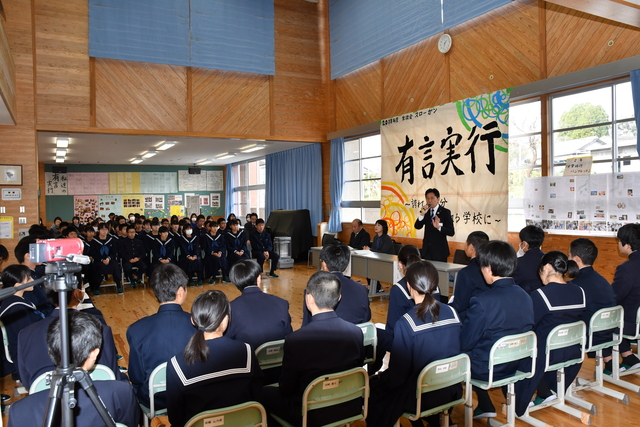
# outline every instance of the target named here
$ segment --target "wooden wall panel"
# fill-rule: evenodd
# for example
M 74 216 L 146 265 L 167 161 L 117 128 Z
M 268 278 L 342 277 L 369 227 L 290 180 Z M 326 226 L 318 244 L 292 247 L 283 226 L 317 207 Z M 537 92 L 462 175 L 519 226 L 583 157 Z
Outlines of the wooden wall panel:
M 624 25 L 588 14 L 552 4 L 546 3 L 547 31 L 547 58 L 548 76 L 552 77 L 634 56 L 640 54 L 640 29 Z M 613 45 L 609 46 L 609 41 L 613 41 Z
M 323 5 L 295 0 L 276 0 L 274 5 L 275 11 L 275 46 L 276 74 L 273 78 L 272 104 L 273 114 L 273 122 L 272 135 L 303 140 L 325 141 L 328 129 L 326 108 L 327 104 L 328 85 L 327 70 L 323 68 L 324 52 L 321 18 L 325 12 Z
M 270 135 L 270 119 L 269 76 L 264 75 L 197 68 L 193 68 L 192 73 L 192 124 L 194 132 L 206 132 L 239 135 Z
M 15 69 L 15 65 L 10 48 L 2 22 L 0 20 L 0 96 L 15 124 L 16 116 L 16 92 Z
M 35 123 L 34 118 L 34 95 L 31 0 L 3 0 L 3 5 L 7 18 L 4 27 L 15 64 L 17 111 L 17 126 L 0 126 L 0 156 L 3 164 L 11 164 L 23 166 L 22 201 L 1 201 L 0 205 L 6 208 L 5 215 L 14 217 L 14 239 L 3 239 L 2 244 L 9 249 L 10 256 L 9 263 L 14 263 L 13 250 L 18 240 L 18 228 L 28 228 L 28 226 L 18 224 L 18 217 L 27 217 L 27 224 L 38 223 L 38 176 Z M 20 206 L 25 206 L 25 213 L 20 214 Z
M 187 74 L 186 67 L 96 58 L 95 63 L 96 105 L 96 127 L 112 128 L 183 131 L 187 131 Z
M 37 123 L 44 124 L 83 126 L 90 126 L 90 78 L 88 46 L 88 2 L 84 0 L 34 0 L 36 59 Z
M 335 80 L 336 106 L 336 122 L 338 130 L 353 127 L 364 124 L 383 119 L 382 114 L 382 101 L 383 97 L 382 90 L 382 74 L 380 60 L 361 68 Z
M 381 118 L 393 117 L 411 111 L 415 111 L 446 103 L 448 98 L 448 64 L 444 56 L 437 50 L 438 37 L 432 37 L 382 59 L 382 64 L 384 87 L 384 110 Z
M 450 56 L 450 80 L 451 90 L 449 102 L 531 82 L 540 79 L 538 14 L 537 1 L 524 0 L 511 3 L 451 29 L 450 33 L 453 40 Z

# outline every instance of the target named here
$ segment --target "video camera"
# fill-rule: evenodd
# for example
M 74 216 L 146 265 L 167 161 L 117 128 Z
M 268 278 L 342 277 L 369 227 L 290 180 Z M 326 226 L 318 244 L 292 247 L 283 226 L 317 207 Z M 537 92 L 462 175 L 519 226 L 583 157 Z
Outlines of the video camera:
M 55 239 L 37 240 L 36 243 L 30 244 L 29 251 L 31 261 L 37 263 L 43 263 L 59 261 L 68 261 L 80 264 L 90 264 L 90 257 L 83 255 L 84 244 L 79 238 L 72 238 L 70 239 Z

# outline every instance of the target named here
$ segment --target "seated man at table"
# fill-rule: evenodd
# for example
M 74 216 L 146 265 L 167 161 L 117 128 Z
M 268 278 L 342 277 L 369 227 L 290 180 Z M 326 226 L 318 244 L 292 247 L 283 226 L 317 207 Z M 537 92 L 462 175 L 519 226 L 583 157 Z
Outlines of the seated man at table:
M 335 275 L 320 271 L 310 277 L 305 293 L 305 306 L 309 308 L 312 315 L 311 322 L 286 336 L 283 351 L 282 372 L 278 387 L 264 387 L 265 406 L 269 412 L 285 419 L 295 425 L 301 425 L 302 396 L 307 385 L 321 375 L 331 374 L 362 366 L 364 359 L 363 332 L 356 326 L 339 318 L 333 309 L 340 301 L 341 289 L 340 282 Z M 330 407 L 327 411 L 315 410 L 310 413 L 309 425 L 325 425 L 346 415 L 361 412 L 362 400 L 354 400 Z
M 262 218 L 256 220 L 255 231 L 250 236 L 252 256 L 256 258 L 257 262 L 262 270 L 265 261 L 271 259 L 269 276 L 275 278 L 279 277 L 275 272 L 277 268 L 280 255 L 274 251 L 273 243 L 270 234 L 265 231 L 265 222 Z
M 341 298 L 335 310 L 337 316 L 351 323 L 357 324 L 368 322 L 371 317 L 369 302 L 368 292 L 365 286 L 345 277 L 343 273 L 349 264 L 350 258 L 350 252 L 347 246 L 340 242 L 326 245 L 322 248 L 320 255 L 322 270 L 334 274 L 339 280 L 341 284 Z M 311 311 L 306 307 L 306 297 L 303 303 L 303 326 L 307 324 L 311 321 Z
M 363 228 L 363 222 L 359 219 L 354 219 L 351 224 L 352 232 L 350 237 L 349 246 L 353 248 L 358 250 L 362 250 L 364 246 L 370 246 L 371 242 L 370 234 Z
M 96 362 L 102 345 L 101 324 L 94 316 L 80 312 L 69 312 L 69 325 L 71 364 L 88 371 Z M 140 409 L 129 383 L 125 381 L 111 380 L 93 382 L 95 389 L 114 421 L 129 426 L 137 426 L 140 419 Z M 11 405 L 9 415 L 9 427 L 35 426 L 42 424 L 49 399 L 49 389 L 27 396 Z M 78 385 L 75 389 L 75 395 L 77 402 L 73 414 L 72 425 L 83 426 L 95 426 L 105 424 L 84 390 Z M 49 356 L 57 367 L 61 367 L 62 361 L 62 346 L 60 334 L 60 318 L 54 320 L 48 329 L 46 339 Z

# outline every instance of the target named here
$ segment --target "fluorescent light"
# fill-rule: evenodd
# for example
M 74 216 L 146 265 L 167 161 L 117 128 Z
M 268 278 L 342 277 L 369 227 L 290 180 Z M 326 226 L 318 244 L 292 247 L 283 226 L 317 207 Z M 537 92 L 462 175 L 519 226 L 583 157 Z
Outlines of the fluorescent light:
M 215 156 L 215 159 L 220 160 L 222 160 L 234 157 L 237 155 L 234 153 L 225 152 Z
M 64 163 L 65 159 L 64 157 L 55 157 L 56 164 L 57 163 Z
M 59 148 L 67 148 L 69 143 L 69 138 L 63 138 L 60 137 L 56 138 L 56 146 Z
M 143 160 L 143 159 L 138 157 L 138 158 L 133 159 L 131 162 L 133 164 L 138 164 L 144 161 Z
M 152 157 L 156 155 L 158 153 L 155 151 L 152 150 L 148 151 L 144 154 L 142 156 L 143 159 L 147 159 Z
M 57 148 L 56 151 L 56 156 L 61 157 L 62 157 L 66 156 L 67 150 L 62 148 Z
M 176 145 L 177 141 L 165 141 L 163 144 L 155 148 L 158 150 L 163 151 L 168 149 Z
M 267 146 L 264 144 L 251 144 L 251 145 L 244 147 L 240 149 L 240 152 L 244 153 L 248 153 L 264 149 Z
M 195 163 L 198 165 L 204 165 L 208 164 L 213 163 L 213 160 L 209 159 L 201 159 L 203 160 L 199 160 Z

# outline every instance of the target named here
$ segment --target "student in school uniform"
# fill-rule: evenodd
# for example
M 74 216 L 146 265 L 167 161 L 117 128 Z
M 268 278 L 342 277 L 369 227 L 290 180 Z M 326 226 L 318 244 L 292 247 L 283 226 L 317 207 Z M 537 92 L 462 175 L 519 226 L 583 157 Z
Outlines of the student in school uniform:
M 520 242 L 518 253 L 518 264 L 513 276 L 514 281 L 528 293 L 530 294 L 534 291 L 542 286 L 537 270 L 540 261 L 545 253 L 540 249 L 544 240 L 544 232 L 541 228 L 531 225 L 523 228 L 519 233 Z
M 120 252 L 124 273 L 134 289 L 136 284 L 141 282 L 142 274 L 148 270 L 144 260 L 148 257 L 143 243 L 138 239 L 136 239 L 135 227 L 131 225 L 126 226 L 126 233 L 127 237 L 120 240 Z M 137 270 L 135 274 L 132 272 L 135 267 Z
M 488 235 L 481 231 L 473 231 L 467 238 L 465 245 L 465 254 L 471 259 L 468 265 L 458 272 L 454 293 L 448 304 L 456 310 L 461 322 L 464 322 L 471 298 L 478 294 L 489 290 L 478 265 L 476 257 L 478 248 L 489 241 Z
M 229 266 L 226 254 L 226 241 L 224 235 L 218 233 L 218 225 L 216 221 L 209 221 L 209 233 L 203 236 L 201 241 L 205 254 L 204 262 L 205 278 L 210 278 L 209 283 L 212 284 L 215 282 L 217 272 L 220 268 L 222 271 L 222 279 L 224 283 L 230 283 L 229 276 Z
M 206 231 L 205 224 L 206 220 L 204 215 L 201 214 L 197 216 L 196 226 L 194 229 L 194 233 L 199 235 L 201 237 L 208 233 Z
M 229 228 L 225 236 L 227 252 L 227 257 L 229 261 L 229 265 L 231 266 L 240 259 L 250 259 L 249 252 L 247 246 L 247 237 L 243 230 L 239 230 L 239 225 L 236 219 L 228 222 Z
M 197 330 L 191 338 L 184 351 L 171 358 L 167 364 L 166 386 L 168 417 L 172 426 L 182 426 L 193 416 L 203 411 L 231 406 L 250 401 L 261 401 L 263 376 L 257 360 L 250 345 L 232 339 L 225 335 L 230 316 L 230 305 L 225 293 L 215 290 L 209 290 L 199 295 L 194 301 L 192 307 L 192 320 Z
M 200 236 L 196 234 L 190 224 L 185 224 L 183 227 L 183 233 L 179 241 L 179 245 L 181 254 L 179 262 L 181 266 L 186 273 L 190 280 L 190 286 L 195 286 L 196 283 L 192 279 L 195 274 L 198 287 L 203 285 L 200 239 Z
M 146 254 L 145 263 L 147 267 L 146 271 L 147 277 L 150 277 L 153 263 L 152 254 L 152 250 L 156 243 L 155 243 L 159 237 L 159 232 L 160 224 L 159 219 L 155 218 L 150 222 L 151 230 L 143 235 L 143 241 L 144 249 Z
M 181 235 L 180 224 L 178 219 L 172 219 L 169 227 L 168 228 L 169 235 L 176 241 Z
M 512 275 L 516 268 L 517 260 L 515 251 L 509 243 L 501 241 L 490 241 L 480 247 L 477 256 L 481 272 L 490 289 L 471 298 L 470 303 L 460 336 L 462 351 L 468 354 L 471 360 L 472 379 L 487 380 L 489 375 L 488 363 L 491 348 L 496 341 L 507 335 L 519 334 L 530 331 L 534 324 L 533 304 L 528 294 L 513 281 Z M 474 419 L 479 419 L 496 417 L 496 411 L 487 390 L 473 387 L 478 399 L 478 405 L 474 413 Z M 513 375 L 519 367 L 518 361 L 495 366 L 494 371 L 494 379 L 502 379 Z
M 265 231 L 265 222 L 262 218 L 256 220 L 255 229 L 254 233 L 250 235 L 252 256 L 255 257 L 262 270 L 266 260 L 271 260 L 271 264 L 269 276 L 276 279 L 278 276 L 275 272 L 277 268 L 280 255 L 274 251 L 273 245 L 270 234 Z
M 228 231 L 227 227 L 227 223 L 226 219 L 222 217 L 217 220 L 219 227 L 218 233 L 222 234 L 226 234 Z
M 557 251 L 549 251 L 541 260 L 539 267 L 539 273 L 543 286 L 535 291 L 530 295 L 533 303 L 534 317 L 534 329 L 537 339 L 538 351 L 534 376 L 515 383 L 516 401 L 516 414 L 521 417 L 525 412 L 536 390 L 538 394 L 533 404 L 538 404 L 558 398 L 552 390 L 556 388 L 556 372 L 544 373 L 546 354 L 546 340 L 552 329 L 560 325 L 579 321 L 586 307 L 586 300 L 584 292 L 580 287 L 572 283 L 566 283 L 563 275 L 575 276 L 578 272 L 578 266 L 574 261 L 570 261 L 564 253 Z M 550 364 L 580 357 L 580 346 L 553 351 L 550 355 Z M 582 364 L 577 364 L 565 369 L 565 383 L 567 387 L 572 384 L 580 369 Z
M 371 391 L 367 421 L 367 427 L 392 427 L 404 412 L 415 409 L 417 379 L 423 368 L 434 361 L 460 355 L 460 332 L 461 326 L 455 310 L 440 302 L 438 297 L 434 297 L 433 293 L 438 287 L 438 273 L 435 267 L 427 261 L 418 261 L 408 266 L 405 278 L 415 306 L 402 316 L 395 325 L 389 368 L 378 376 L 372 376 L 370 384 Z M 459 383 L 422 396 L 423 407 L 434 407 L 460 398 L 463 389 Z M 426 418 L 430 426 L 439 426 L 439 413 Z
M 159 237 L 156 241 L 152 250 L 153 262 L 153 269 L 160 265 L 169 263 L 178 264 L 176 257 L 176 239 L 169 235 L 169 230 L 165 227 L 160 227 L 159 232 Z
M 412 245 L 403 245 L 398 254 L 398 267 L 403 277 L 391 287 L 389 301 L 385 331 L 386 336 L 385 340 L 388 344 L 388 348 L 384 351 L 388 351 L 393 341 L 394 330 L 396 322 L 410 310 L 415 307 L 415 302 L 412 297 L 406 281 L 406 269 L 414 263 L 420 261 L 420 253 L 417 247 Z
M 111 274 L 116 284 L 118 295 L 123 293 L 121 282 L 121 270 L 118 261 L 118 257 L 115 238 L 108 236 L 108 226 L 105 222 L 98 225 L 98 235 L 91 242 L 91 256 L 93 260 L 92 277 L 90 283 L 94 296 L 100 296 L 99 288 L 103 276 Z

